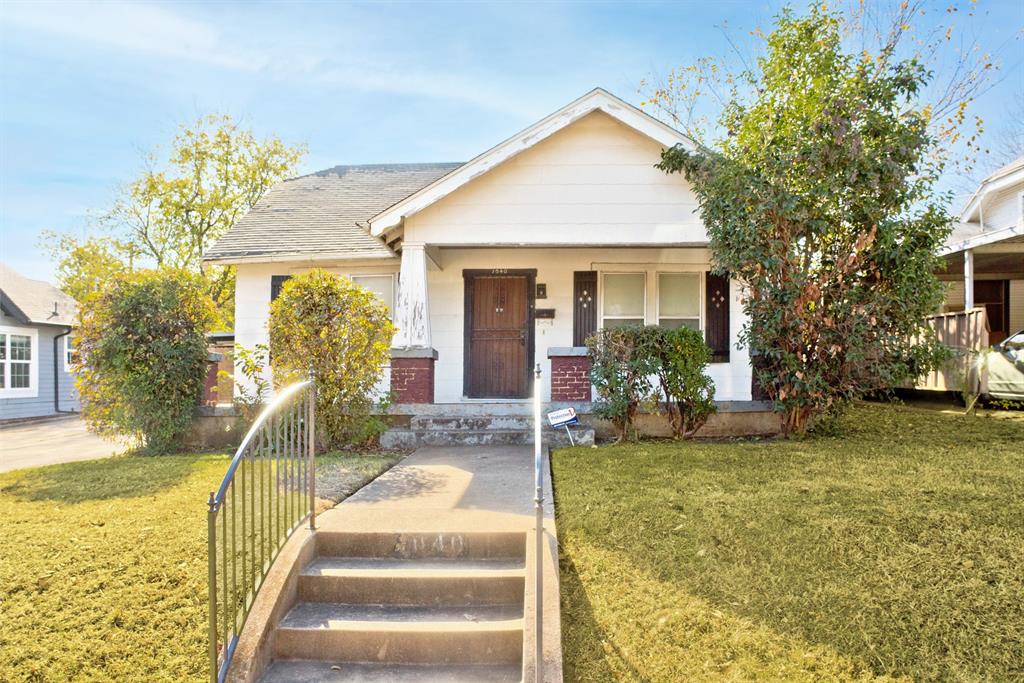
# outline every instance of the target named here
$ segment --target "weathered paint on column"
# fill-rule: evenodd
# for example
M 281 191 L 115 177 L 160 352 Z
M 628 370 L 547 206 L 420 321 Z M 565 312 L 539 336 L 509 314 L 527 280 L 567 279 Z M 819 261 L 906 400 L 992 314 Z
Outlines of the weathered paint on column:
M 401 267 L 398 298 L 396 306 L 395 324 L 398 328 L 393 340 L 392 348 L 431 348 L 431 340 L 429 310 L 427 292 L 427 271 L 425 243 L 406 243 L 402 245 Z
M 969 249 L 964 251 L 965 306 L 965 310 L 968 311 L 974 307 L 974 274 L 973 251 Z

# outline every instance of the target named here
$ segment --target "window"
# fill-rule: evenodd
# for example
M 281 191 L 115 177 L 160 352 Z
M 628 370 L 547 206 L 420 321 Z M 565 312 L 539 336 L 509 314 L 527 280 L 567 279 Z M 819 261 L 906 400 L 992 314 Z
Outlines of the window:
M 351 280 L 356 284 L 364 288 L 377 295 L 380 300 L 386 305 L 389 315 L 393 315 L 394 305 L 394 301 L 395 279 L 393 274 L 386 274 L 384 275 L 355 275 L 351 276 Z
M 37 334 L 35 330 L 20 328 L 0 327 L 0 397 L 10 398 L 19 397 L 34 397 L 38 395 L 38 383 Z
M 63 337 L 64 343 L 64 371 L 70 373 L 78 359 L 78 352 L 74 347 L 73 336 L 73 332 Z
M 688 327 L 695 330 L 701 330 L 701 307 L 700 276 L 696 273 L 658 273 L 658 325 L 664 328 L 673 329 L 681 327 Z
M 603 326 L 607 328 L 631 325 L 643 325 L 645 321 L 646 297 L 646 273 L 607 273 L 603 275 L 602 290 L 602 312 Z

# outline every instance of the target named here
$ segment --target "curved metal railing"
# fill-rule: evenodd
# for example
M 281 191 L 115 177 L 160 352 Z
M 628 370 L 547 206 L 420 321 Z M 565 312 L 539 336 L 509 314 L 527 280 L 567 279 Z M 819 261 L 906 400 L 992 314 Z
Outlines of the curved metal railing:
M 543 682 L 543 567 L 544 563 L 543 494 L 543 473 L 541 403 L 541 370 L 539 362 L 535 367 L 533 404 L 534 422 L 534 467 L 535 549 L 535 571 L 534 640 L 535 681 L 539 683 Z
M 225 679 L 238 639 L 257 594 L 281 548 L 293 532 L 308 518 L 310 529 L 315 529 L 315 384 L 309 379 L 286 387 L 262 411 L 241 442 L 217 491 L 210 493 L 208 504 L 209 640 L 210 681 L 216 683 Z

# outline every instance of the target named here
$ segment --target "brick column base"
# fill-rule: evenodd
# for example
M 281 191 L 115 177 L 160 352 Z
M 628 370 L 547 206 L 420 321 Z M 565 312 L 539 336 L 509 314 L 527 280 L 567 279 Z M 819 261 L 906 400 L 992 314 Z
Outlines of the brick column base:
M 392 349 L 390 384 L 393 402 L 399 404 L 434 403 L 434 368 L 438 353 L 432 349 L 418 349 L 408 350 Z
M 551 362 L 551 401 L 556 402 L 590 402 L 592 390 L 589 377 L 590 361 L 585 348 L 581 347 L 573 347 L 564 349 L 549 348 L 548 355 Z

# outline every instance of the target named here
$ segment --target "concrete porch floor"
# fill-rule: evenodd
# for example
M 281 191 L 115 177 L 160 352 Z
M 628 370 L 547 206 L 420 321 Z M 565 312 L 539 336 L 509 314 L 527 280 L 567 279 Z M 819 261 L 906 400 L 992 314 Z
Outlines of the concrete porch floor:
M 534 681 L 535 537 L 533 452 L 531 447 L 502 446 L 486 447 L 421 447 L 389 471 L 334 508 L 318 516 L 318 529 L 328 531 L 461 532 L 523 531 L 527 533 L 526 576 L 524 603 L 524 682 Z M 549 460 L 544 454 L 544 523 L 546 540 L 543 567 L 544 683 L 562 682 L 562 664 L 557 543 Z
M 268 578 L 268 584 L 282 586 L 291 582 L 287 577 L 308 561 L 309 549 L 317 545 L 315 536 L 323 543 L 334 534 L 354 533 L 428 535 L 424 542 L 440 545 L 482 534 L 509 532 L 526 533 L 523 627 L 523 682 L 534 682 L 536 568 L 533 463 L 532 447 L 519 446 L 474 446 L 470 447 L 431 447 L 418 449 L 385 474 L 333 508 L 318 514 L 316 531 L 301 551 L 307 532 L 299 532 L 289 543 L 295 550 L 282 552 Z M 554 683 L 562 681 L 557 543 L 550 477 L 550 463 L 544 456 L 544 495 L 543 618 L 543 682 Z M 257 652 L 268 626 L 277 620 L 272 614 L 280 601 L 267 594 L 276 590 L 261 591 L 239 645 L 232 668 L 250 669 L 238 659 L 262 658 Z M 254 680 L 250 676 L 242 675 L 232 680 Z

